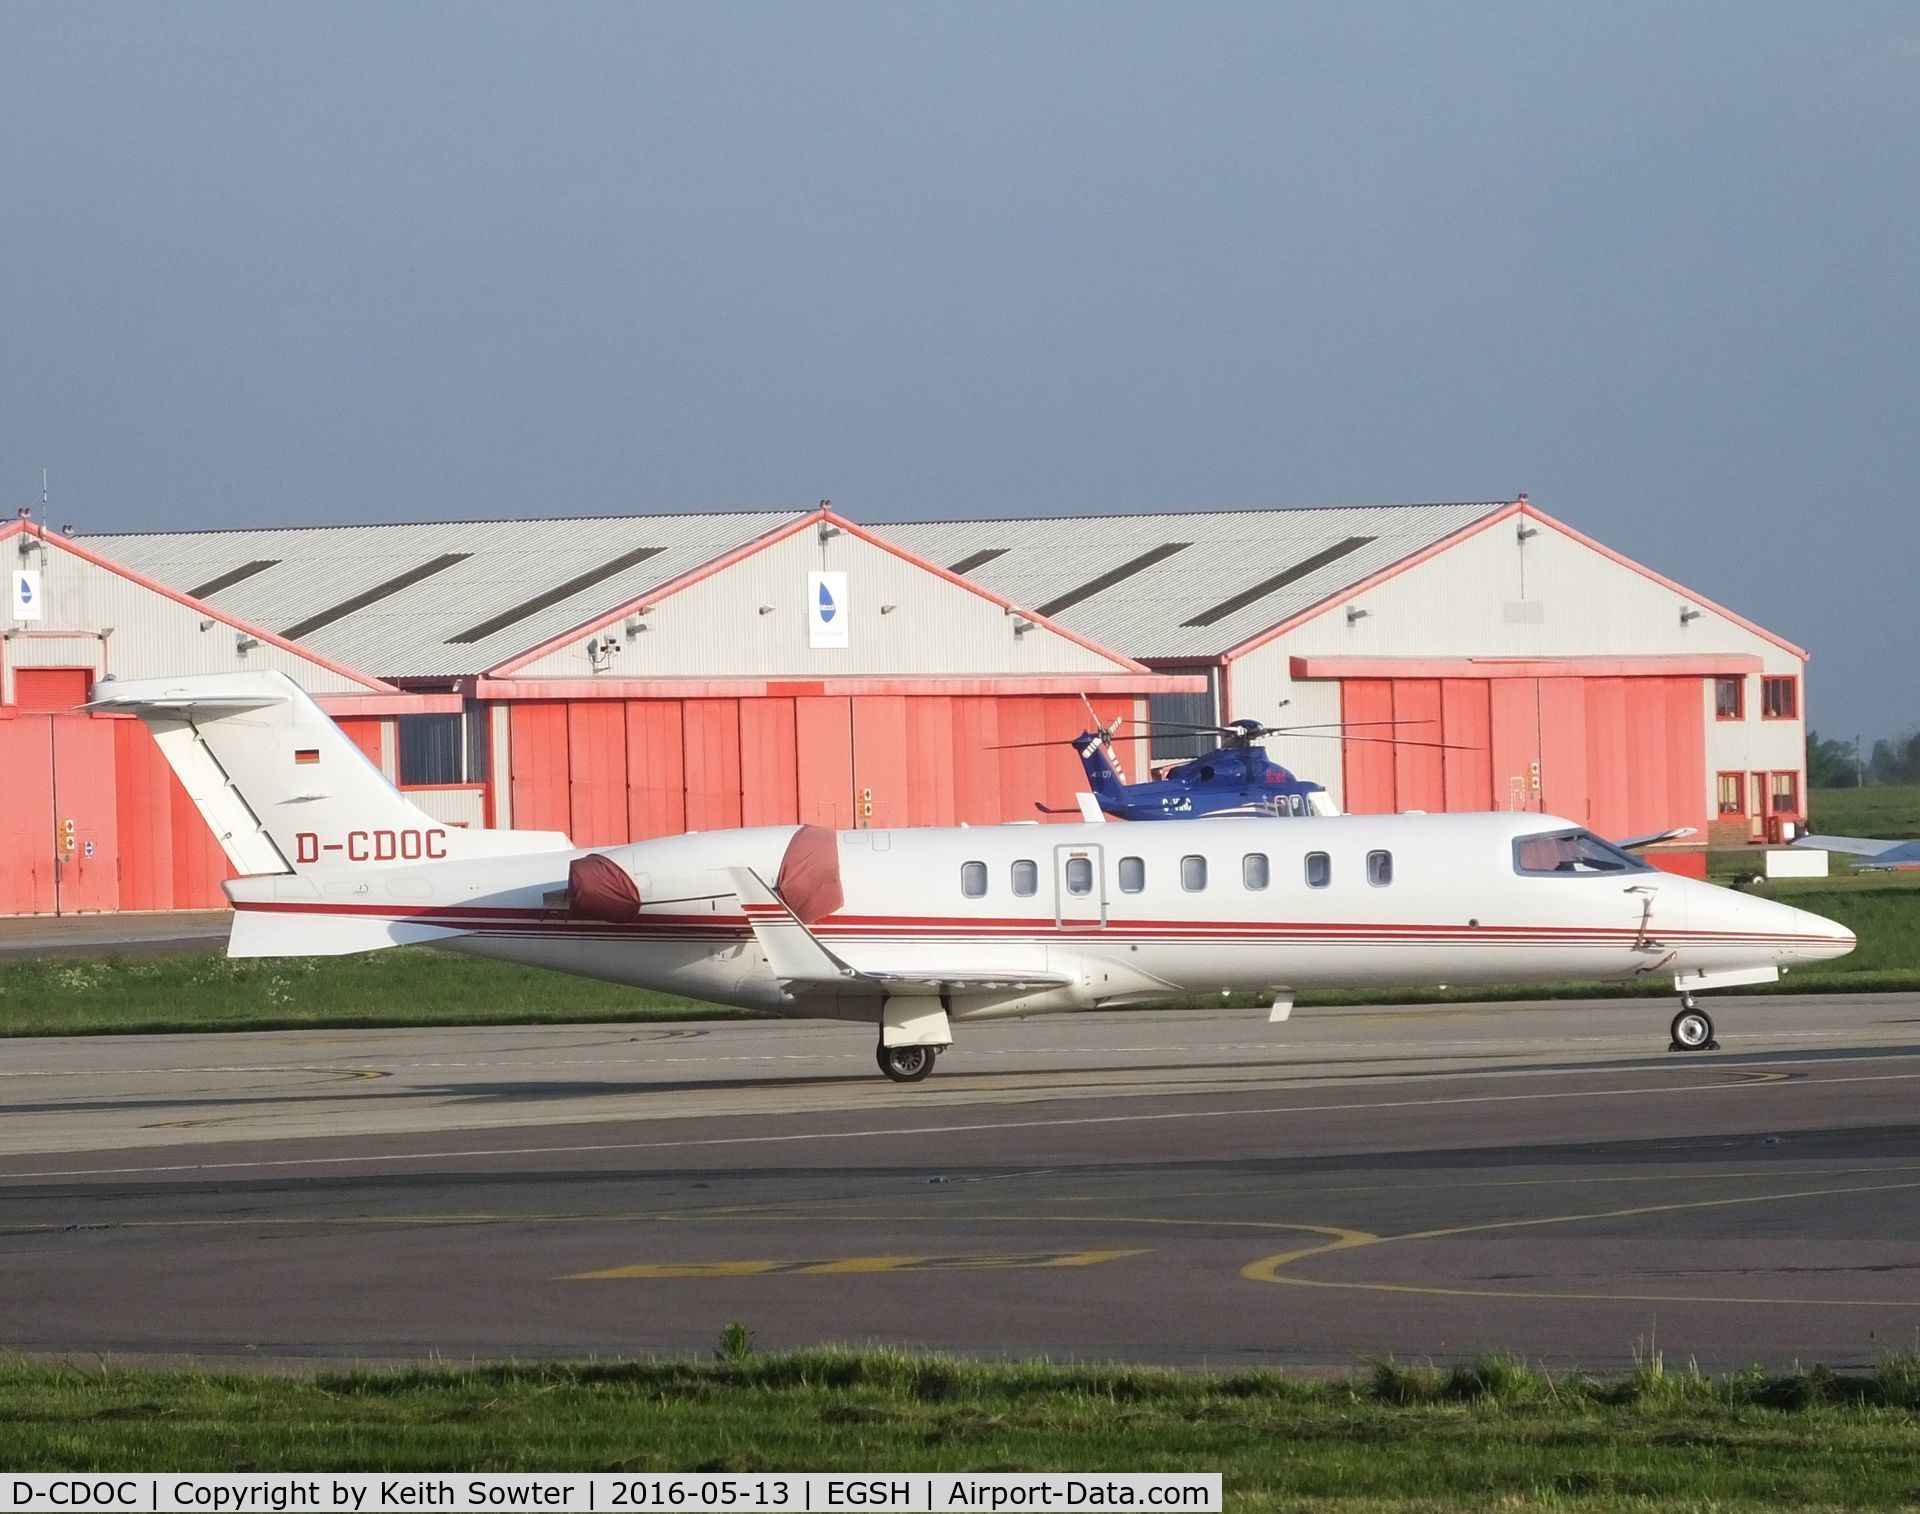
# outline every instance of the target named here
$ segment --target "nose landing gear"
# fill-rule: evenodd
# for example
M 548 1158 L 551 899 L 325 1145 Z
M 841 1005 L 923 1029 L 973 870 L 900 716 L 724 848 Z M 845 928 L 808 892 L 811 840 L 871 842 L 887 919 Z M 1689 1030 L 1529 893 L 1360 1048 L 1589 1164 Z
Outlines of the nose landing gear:
M 1715 1038 L 1713 1021 L 1706 1012 L 1697 1008 L 1693 995 L 1689 993 L 1682 996 L 1682 1008 L 1673 1019 L 1670 1029 L 1671 1042 L 1670 1051 L 1701 1051 L 1719 1049 L 1719 1044 Z

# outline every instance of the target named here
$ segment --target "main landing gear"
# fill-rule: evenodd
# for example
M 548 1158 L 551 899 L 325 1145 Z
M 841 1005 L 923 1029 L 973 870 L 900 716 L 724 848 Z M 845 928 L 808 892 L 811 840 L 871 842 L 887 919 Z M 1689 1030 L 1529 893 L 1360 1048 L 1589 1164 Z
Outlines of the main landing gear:
M 1705 1011 L 1698 1009 L 1692 993 L 1682 996 L 1682 1008 L 1673 1019 L 1670 1029 L 1671 1042 L 1670 1051 L 1701 1051 L 1718 1049 L 1719 1044 L 1715 1038 L 1713 1021 Z
M 903 1045 L 890 1047 L 883 1044 L 876 1047 L 876 1057 L 880 1070 L 891 1080 L 897 1082 L 919 1082 L 929 1076 L 933 1069 L 939 1048 L 927 1045 Z

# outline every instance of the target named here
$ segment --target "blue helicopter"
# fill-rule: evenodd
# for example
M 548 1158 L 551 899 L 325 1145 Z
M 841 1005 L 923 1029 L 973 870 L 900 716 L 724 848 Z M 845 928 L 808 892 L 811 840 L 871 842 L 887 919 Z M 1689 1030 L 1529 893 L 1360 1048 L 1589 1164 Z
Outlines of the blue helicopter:
M 1041 813 L 1143 821 L 1174 820 L 1219 816 L 1303 817 L 1336 815 L 1340 812 L 1322 784 L 1300 777 L 1268 757 L 1260 740 L 1278 734 L 1438 747 L 1450 744 L 1389 737 L 1347 736 L 1344 723 L 1274 727 L 1247 718 L 1216 726 L 1153 721 L 1151 728 L 1221 737 L 1219 747 L 1174 765 L 1151 780 L 1130 784 L 1114 759 L 1111 743 L 1126 717 L 1102 724 L 1088 702 L 1092 729 L 1069 740 L 1086 773 L 1088 785 L 1077 811 L 1035 803 Z M 1006 743 L 998 749 L 1060 744 L 1055 742 Z M 1354 723 L 1368 726 L 1405 724 L 1409 722 L 1379 721 Z

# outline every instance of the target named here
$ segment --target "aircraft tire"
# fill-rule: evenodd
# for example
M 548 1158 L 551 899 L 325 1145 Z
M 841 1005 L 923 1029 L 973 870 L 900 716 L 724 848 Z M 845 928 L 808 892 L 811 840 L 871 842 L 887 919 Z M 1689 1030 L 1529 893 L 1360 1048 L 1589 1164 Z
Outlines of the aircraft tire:
M 881 1045 L 876 1048 L 876 1059 L 882 1073 L 891 1080 L 897 1082 L 919 1082 L 929 1076 L 935 1064 L 937 1048 L 926 1046 L 909 1046 L 889 1047 Z
M 1673 1019 L 1670 1029 L 1672 1049 L 1684 1051 L 1699 1051 L 1712 1049 L 1717 1046 L 1712 1019 L 1705 1011 L 1689 1006 L 1681 1009 Z

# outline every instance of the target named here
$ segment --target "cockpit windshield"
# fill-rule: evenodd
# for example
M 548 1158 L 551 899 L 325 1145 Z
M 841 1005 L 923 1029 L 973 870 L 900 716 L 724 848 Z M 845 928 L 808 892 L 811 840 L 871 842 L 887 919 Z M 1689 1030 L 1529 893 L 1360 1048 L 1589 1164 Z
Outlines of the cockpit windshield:
M 1650 871 L 1649 865 L 1630 853 L 1584 830 L 1572 830 L 1517 838 L 1514 843 L 1515 869 L 1522 875 L 1556 876 L 1614 874 Z

